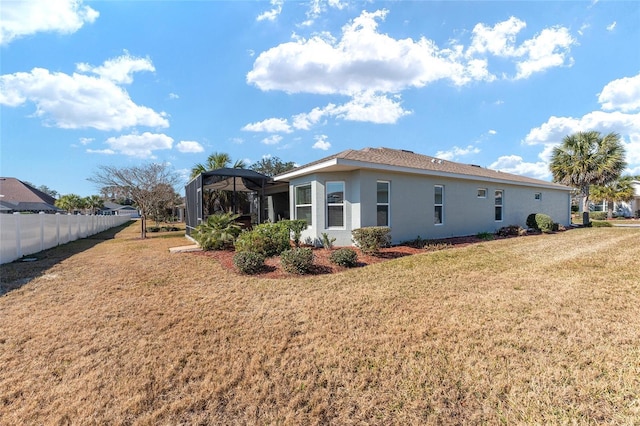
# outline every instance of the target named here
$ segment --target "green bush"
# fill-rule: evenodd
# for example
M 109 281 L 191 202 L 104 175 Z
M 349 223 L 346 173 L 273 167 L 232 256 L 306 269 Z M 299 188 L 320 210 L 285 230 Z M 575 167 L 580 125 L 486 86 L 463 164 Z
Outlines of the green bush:
M 290 242 L 289 227 L 286 221 L 275 223 L 265 223 L 254 226 L 252 230 L 241 233 L 235 241 L 235 249 L 239 252 L 253 252 L 262 254 L 265 258 L 275 256 L 290 248 Z
M 351 268 L 357 265 L 357 255 L 356 251 L 350 248 L 341 248 L 332 252 L 329 258 L 330 262 L 340 266 Z
M 300 248 L 296 247 L 282 252 L 280 258 L 282 267 L 286 272 L 298 274 L 302 275 L 308 273 L 311 269 L 313 265 L 313 252 L 311 248 Z
M 590 215 L 590 220 L 606 220 L 607 218 L 607 212 L 601 212 L 597 211 L 599 212 L 590 212 L 589 217 Z
M 206 222 L 199 225 L 193 231 L 192 236 L 199 244 L 203 250 L 218 250 L 227 249 L 233 247 L 235 240 L 241 232 L 241 226 L 234 221 L 241 215 L 230 213 L 225 213 L 221 214 L 213 214 L 208 217 Z
M 541 231 L 546 233 L 554 231 L 553 230 L 554 223 L 551 217 L 545 214 L 539 213 L 533 213 L 528 216 L 526 221 L 526 225 L 530 228 Z
M 391 241 L 390 228 L 382 226 L 373 226 L 371 227 L 365 227 L 356 229 L 352 231 L 352 237 L 357 246 L 360 248 L 363 253 L 375 255 L 379 253 L 380 248 L 387 247 Z
M 590 222 L 592 227 L 611 227 L 613 226 L 612 223 L 605 221 L 593 221 L 591 222 Z
M 245 274 L 249 274 L 250 275 L 258 273 L 264 268 L 264 263 L 265 259 L 263 255 L 259 253 L 251 252 L 248 251 L 244 252 L 239 252 L 234 255 L 233 260 L 234 264 L 239 271 Z

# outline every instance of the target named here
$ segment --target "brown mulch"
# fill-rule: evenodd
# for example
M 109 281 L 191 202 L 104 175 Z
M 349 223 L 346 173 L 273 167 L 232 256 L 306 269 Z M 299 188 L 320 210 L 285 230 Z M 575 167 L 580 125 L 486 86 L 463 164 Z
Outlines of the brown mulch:
M 375 256 L 365 254 L 356 247 L 349 247 L 357 251 L 357 268 L 402 257 L 416 254 L 429 252 L 439 249 L 455 247 L 461 247 L 485 241 L 475 236 L 467 236 L 444 239 L 436 241 L 429 241 L 429 246 L 418 247 L 407 245 L 399 245 L 381 249 L 379 254 Z M 317 275 L 337 273 L 348 269 L 331 263 L 329 259 L 331 251 L 323 248 L 313 248 L 314 254 L 314 266 L 309 275 Z M 193 254 L 212 258 L 219 262 L 224 268 L 237 274 L 241 274 L 234 265 L 233 258 L 236 252 L 232 250 L 212 250 L 214 251 L 193 252 Z M 262 278 L 274 278 L 295 277 L 299 275 L 289 273 L 283 270 L 280 264 L 280 258 L 276 256 L 265 260 L 265 267 L 261 273 L 253 275 Z

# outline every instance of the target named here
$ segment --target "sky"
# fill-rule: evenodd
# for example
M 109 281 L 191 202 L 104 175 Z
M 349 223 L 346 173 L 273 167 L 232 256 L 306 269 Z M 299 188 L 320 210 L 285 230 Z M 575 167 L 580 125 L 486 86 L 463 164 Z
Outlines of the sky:
M 44 185 L 63 195 L 72 193 L 84 196 L 100 193 L 89 179 L 102 166 L 125 167 L 167 162 L 187 183 L 191 168 L 216 151 L 251 164 L 268 156 L 302 165 L 347 149 L 374 147 L 394 148 L 551 181 L 548 166 L 553 148 L 572 132 L 593 130 L 618 133 L 627 151 L 628 175 L 640 173 L 640 1 L 365 1 L 331 0 L 291 1 L 162 1 L 2 0 L 0 7 L 0 175 Z

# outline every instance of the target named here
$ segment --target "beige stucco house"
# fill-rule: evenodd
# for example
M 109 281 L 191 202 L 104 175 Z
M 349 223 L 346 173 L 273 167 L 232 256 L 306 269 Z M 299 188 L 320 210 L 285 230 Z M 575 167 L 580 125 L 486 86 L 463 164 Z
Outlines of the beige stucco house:
M 319 245 L 323 232 L 336 239 L 334 244 L 341 246 L 352 245 L 351 230 L 368 226 L 390 226 L 393 244 L 411 240 L 419 236 L 424 239 L 432 239 L 471 235 L 481 232 L 493 232 L 506 225 L 526 226 L 526 217 L 532 213 L 546 213 L 556 222 L 566 226 L 570 225 L 570 187 L 528 177 L 505 173 L 473 165 L 457 163 L 403 150 L 384 148 L 367 148 L 359 150 L 347 150 L 291 170 L 273 178 L 277 182 L 288 182 L 291 219 L 305 219 L 309 225 L 303 234 L 303 240 Z

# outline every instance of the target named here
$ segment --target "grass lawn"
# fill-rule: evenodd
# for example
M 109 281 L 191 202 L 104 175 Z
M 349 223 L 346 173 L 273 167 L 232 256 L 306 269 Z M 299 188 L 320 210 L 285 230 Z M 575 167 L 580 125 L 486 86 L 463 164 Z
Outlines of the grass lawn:
M 383 424 L 636 424 L 640 418 L 640 229 L 595 228 L 477 243 L 468 246 L 405 257 L 335 274 L 276 279 L 240 276 L 224 269 L 214 259 L 192 253 L 170 254 L 168 248 L 188 244 L 180 232 L 151 234 L 148 240 L 139 240 L 137 223 L 41 253 L 37 262 L 1 265 L 0 280 L 13 290 L 0 297 L 0 425 L 48 424 Z

